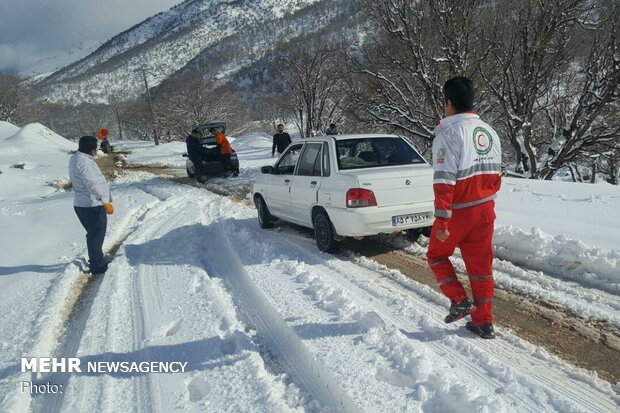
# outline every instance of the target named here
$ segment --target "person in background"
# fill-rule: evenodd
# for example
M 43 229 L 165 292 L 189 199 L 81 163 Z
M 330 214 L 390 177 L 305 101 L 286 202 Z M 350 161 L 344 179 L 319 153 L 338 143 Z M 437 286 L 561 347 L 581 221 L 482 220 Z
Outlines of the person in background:
M 332 122 L 326 130 L 325 133 L 327 136 L 331 136 L 338 135 L 339 133 L 338 128 L 337 130 L 336 124 L 333 123 Z
M 103 128 L 98 131 L 97 136 L 101 141 L 100 146 L 101 151 L 107 154 L 111 152 L 112 148 L 109 141 L 109 130 L 105 128 Z
M 277 124 L 276 134 L 273 135 L 272 158 L 277 150 L 278 155 L 282 154 L 288 145 L 290 145 L 292 142 L 290 135 L 284 131 L 284 124 Z
M 481 337 L 487 339 L 494 338 L 493 313 L 494 282 L 492 263 L 493 259 L 492 240 L 496 215 L 494 210 L 496 194 L 501 187 L 501 150 L 499 137 L 492 127 L 481 120 L 473 110 L 474 100 L 474 89 L 472 81 L 464 77 L 456 77 L 447 81 L 443 88 L 445 117 L 435 129 L 435 138 L 433 142 L 433 155 L 435 210 L 435 220 L 432 228 L 427 255 L 428 263 L 442 291 L 452 302 L 444 322 L 451 323 L 470 314 L 472 321 L 466 322 L 466 328 Z M 450 260 L 457 245 L 460 249 L 469 278 L 473 296 L 474 307 L 470 302 Z
M 222 131 L 213 129 L 209 130 L 215 137 L 217 147 L 218 145 L 220 155 L 224 168 L 224 172 L 233 172 L 233 168 L 231 162 L 232 148 L 228 140 Z
M 193 129 L 186 139 L 187 154 L 189 158 L 195 166 L 196 164 L 202 160 L 203 154 L 203 148 L 199 140 L 201 137 L 201 133 L 197 130 Z
M 89 258 L 89 270 L 91 275 L 98 275 L 103 274 L 107 271 L 108 265 L 104 258 L 103 247 L 107 226 L 107 216 L 114 213 L 109 187 L 107 182 L 94 160 L 97 150 L 97 138 L 90 136 L 83 136 L 79 141 L 78 151 L 69 160 L 69 174 L 74 194 L 74 209 L 80 222 L 86 231 L 86 239 Z

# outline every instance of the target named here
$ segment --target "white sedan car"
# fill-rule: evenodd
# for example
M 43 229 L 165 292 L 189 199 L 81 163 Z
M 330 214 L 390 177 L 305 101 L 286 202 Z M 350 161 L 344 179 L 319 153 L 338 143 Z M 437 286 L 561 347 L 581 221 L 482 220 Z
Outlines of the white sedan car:
M 401 231 L 406 231 L 416 238 L 421 233 L 429 233 L 434 217 L 433 169 L 403 137 L 391 135 L 342 135 L 336 136 L 307 138 L 290 144 L 274 166 L 264 166 L 253 187 L 253 196 L 261 228 L 270 228 L 275 218 L 314 229 L 318 249 L 331 253 L 338 249 L 338 242 L 345 237 L 358 237 Z

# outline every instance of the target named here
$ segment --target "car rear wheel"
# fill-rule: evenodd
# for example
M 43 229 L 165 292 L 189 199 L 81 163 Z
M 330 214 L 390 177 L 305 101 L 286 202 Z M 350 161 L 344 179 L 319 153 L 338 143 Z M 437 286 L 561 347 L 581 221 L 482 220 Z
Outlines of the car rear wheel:
M 262 197 L 258 196 L 255 202 L 258 214 L 258 219 L 260 227 L 264 229 L 270 228 L 273 226 L 272 217 L 269 212 L 267 205 Z
M 321 251 L 329 253 L 336 253 L 339 249 L 339 244 L 335 238 L 335 232 L 333 226 L 326 213 L 322 212 L 319 212 L 314 219 L 314 229 L 317 246 Z

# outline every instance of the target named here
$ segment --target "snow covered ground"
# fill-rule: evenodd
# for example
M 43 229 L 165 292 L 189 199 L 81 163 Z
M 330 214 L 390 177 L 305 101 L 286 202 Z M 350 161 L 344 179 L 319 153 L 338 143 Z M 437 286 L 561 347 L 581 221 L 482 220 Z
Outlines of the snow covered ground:
M 0 124 L 0 277 L 0 411 L 249 411 L 361 411 L 498 412 L 533 411 L 610 412 L 620 409 L 619 387 L 566 363 L 500 328 L 496 341 L 476 340 L 459 325 L 443 324 L 447 301 L 434 291 L 361 257 L 331 256 L 319 252 L 312 239 L 283 224 L 269 231 L 259 229 L 254 208 L 205 190 L 137 171 L 117 179 L 112 187 L 116 212 L 110 219 L 106 249 L 121 245 L 105 277 L 85 282 L 80 270 L 85 252 L 83 233 L 72 210 L 72 194 L 47 186 L 47 182 L 65 179 L 69 152 L 75 146 L 37 124 L 19 130 Z M 583 315 L 608 319 L 620 325 L 618 257 L 613 240 L 619 227 L 617 187 L 586 186 L 595 198 L 578 226 L 548 224 L 543 215 L 558 216 L 542 207 L 547 202 L 564 209 L 565 217 L 580 217 L 573 209 L 583 194 L 581 188 L 556 187 L 557 183 L 506 180 L 498 204 L 498 229 L 496 236 L 498 282 L 551 299 L 566 300 L 577 297 Z M 188 362 L 185 372 L 173 374 L 116 373 L 54 374 L 36 379 L 65 385 L 63 395 L 32 396 L 20 391 L 20 382 L 33 379 L 20 371 L 20 356 L 78 356 L 83 362 L 150 361 Z M 271 141 L 267 135 L 242 135 L 232 144 L 240 156 L 242 173 L 226 185 L 247 184 L 270 159 Z M 161 164 L 180 157 L 177 167 L 183 169 L 182 145 L 174 143 L 137 149 L 131 161 Z M 606 224 L 589 240 L 587 222 Z M 83 291 L 73 312 L 69 312 L 79 291 Z M 24 161 L 24 170 L 9 167 Z M 421 251 L 419 243 L 405 247 Z

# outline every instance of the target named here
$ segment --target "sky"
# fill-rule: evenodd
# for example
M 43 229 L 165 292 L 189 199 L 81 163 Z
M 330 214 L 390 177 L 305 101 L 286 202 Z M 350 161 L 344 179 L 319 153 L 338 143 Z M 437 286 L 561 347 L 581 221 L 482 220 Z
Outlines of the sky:
M 167 10 L 174 5 L 182 2 L 182 0 L 0 0 L 0 71 L 17 72 L 25 76 L 53 71 L 81 58 L 115 35 L 159 12 Z

